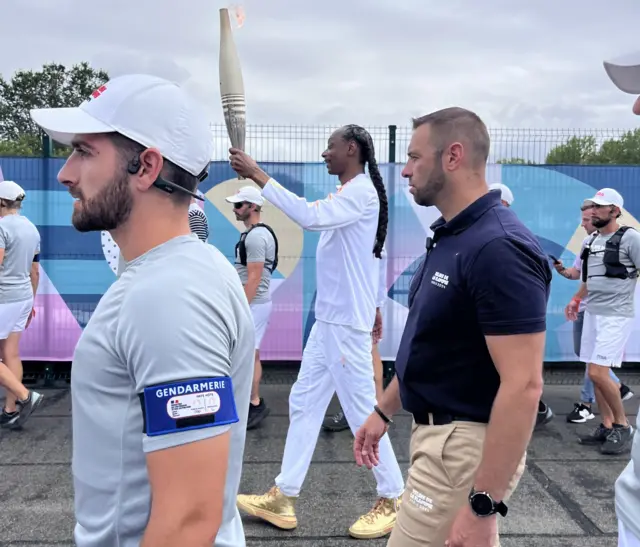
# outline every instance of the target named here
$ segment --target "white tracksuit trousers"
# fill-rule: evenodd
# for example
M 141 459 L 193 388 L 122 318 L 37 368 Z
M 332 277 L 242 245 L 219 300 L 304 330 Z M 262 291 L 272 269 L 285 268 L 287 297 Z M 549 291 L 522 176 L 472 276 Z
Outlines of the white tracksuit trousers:
M 281 471 L 274 482 L 286 496 L 298 496 L 310 465 L 324 417 L 334 392 L 337 394 L 346 418 L 353 433 L 357 431 L 371 413 L 376 402 L 371 351 L 372 347 L 371 334 L 345 326 L 316 321 L 313 326 L 303 354 L 300 372 L 290 394 L 289 401 L 290 424 L 287 436 Z M 377 492 L 379 497 L 394 498 L 401 496 L 404 490 L 404 481 L 388 435 L 384 435 L 380 442 L 380 463 L 373 470 L 377 483 Z

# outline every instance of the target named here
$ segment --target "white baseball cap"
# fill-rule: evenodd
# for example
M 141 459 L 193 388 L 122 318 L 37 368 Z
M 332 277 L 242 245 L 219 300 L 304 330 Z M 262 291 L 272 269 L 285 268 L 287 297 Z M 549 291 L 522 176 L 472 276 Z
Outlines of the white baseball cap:
M 514 203 L 514 197 L 512 192 L 506 185 L 499 183 L 494 183 L 488 186 L 490 191 L 495 190 L 499 190 L 501 193 L 501 199 L 508 203 L 509 207 Z
M 264 199 L 260 191 L 256 188 L 252 186 L 246 186 L 239 189 L 235 195 L 225 198 L 227 202 L 232 203 L 237 203 L 246 202 L 255 204 L 261 207 L 264 203 Z
M 611 61 L 604 61 L 604 67 L 609 77 L 612 81 L 621 91 L 632 94 L 640 94 L 640 52 L 628 54 Z
M 14 182 L 9 180 L 5 180 L 0 182 L 0 199 L 5 199 L 11 201 L 17 200 L 21 197 L 24 198 L 25 192 L 21 186 Z
M 80 106 L 71 108 L 48 108 L 31 110 L 31 117 L 53 140 L 69 146 L 74 136 L 80 134 L 95 134 L 117 132 L 146 147 L 158 149 L 163 157 L 195 176 L 203 172 L 212 159 L 214 144 L 207 117 L 203 109 L 177 84 L 152 75 L 133 74 L 116 77 L 97 89 Z
M 604 206 L 608 205 L 612 205 L 617 207 L 622 208 L 624 203 L 623 197 L 616 190 L 609 188 L 603 188 L 597 192 L 593 198 L 589 198 L 589 199 L 585 201 Z

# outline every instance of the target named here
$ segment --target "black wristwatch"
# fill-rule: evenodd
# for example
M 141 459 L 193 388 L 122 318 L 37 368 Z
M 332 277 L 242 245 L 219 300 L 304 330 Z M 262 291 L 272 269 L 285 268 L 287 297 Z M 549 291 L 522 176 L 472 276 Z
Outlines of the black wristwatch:
M 486 492 L 479 492 L 472 489 L 469 495 L 469 502 L 475 515 L 479 517 L 488 517 L 497 513 L 504 517 L 507 515 L 508 507 L 501 501 L 496 503 L 490 495 Z

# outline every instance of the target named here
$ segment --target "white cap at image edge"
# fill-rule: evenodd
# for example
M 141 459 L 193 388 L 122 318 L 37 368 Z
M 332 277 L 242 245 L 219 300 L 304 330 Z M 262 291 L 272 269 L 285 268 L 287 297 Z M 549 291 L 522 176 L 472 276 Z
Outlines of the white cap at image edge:
M 21 186 L 14 182 L 9 180 L 5 180 L 0 182 L 0 199 L 4 199 L 8 200 L 13 201 L 19 198 L 20 196 L 24 197 L 26 193 Z
M 214 145 L 208 119 L 202 107 L 183 89 L 177 84 L 151 75 L 131 74 L 114 78 L 93 92 L 91 96 L 76 108 L 47 108 L 31 110 L 31 117 L 53 140 L 69 146 L 75 135 L 117 132 L 148 148 L 156 148 L 164 157 L 193 175 L 197 176 L 208 166 L 212 159 Z
M 225 198 L 227 202 L 232 203 L 236 203 L 247 202 L 255 204 L 259 206 L 264 205 L 264 199 L 260 191 L 256 188 L 252 186 L 246 186 L 239 189 L 235 195 Z
M 640 94 L 640 52 L 629 54 L 610 61 L 604 61 L 604 68 L 612 82 L 622 91 L 631 94 Z
M 512 191 L 505 185 L 501 183 L 494 183 L 489 185 L 489 191 L 495 190 L 499 190 L 501 193 L 501 199 L 508 203 L 511 207 L 514 201 L 514 197 Z
M 624 203 L 623 197 L 616 190 L 609 188 L 603 188 L 597 192 L 593 198 L 589 198 L 589 199 L 585 201 L 604 206 L 608 205 L 612 205 L 621 208 L 623 207 Z

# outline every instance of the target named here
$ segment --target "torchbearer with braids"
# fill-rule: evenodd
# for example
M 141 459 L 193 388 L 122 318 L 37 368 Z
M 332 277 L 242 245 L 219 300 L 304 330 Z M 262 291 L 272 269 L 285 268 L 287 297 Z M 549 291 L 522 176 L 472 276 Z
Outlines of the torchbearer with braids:
M 375 407 L 376 401 L 372 357 L 372 331 L 376 317 L 380 261 L 387 232 L 388 204 L 384 185 L 376 162 L 372 138 L 366 130 L 356 125 L 348 125 L 337 130 L 329 137 L 327 150 L 322 154 L 330 174 L 338 176 L 341 185 L 338 191 L 321 200 L 311 203 L 287 190 L 262 170 L 247 154 L 233 147 L 230 151 L 231 166 L 239 175 L 252 180 L 262 188 L 263 196 L 304 229 L 321 232 L 316 255 L 317 266 L 316 321 L 311 330 L 303 355 L 300 372 L 289 397 L 290 423 L 281 470 L 272 489 L 266 495 L 238 495 L 239 508 L 282 529 L 294 529 L 297 525 L 295 504 L 308 470 L 322 423 L 332 396 L 336 392 L 351 430 L 355 433 Z M 348 530 L 356 538 L 374 538 L 386 536 L 394 526 L 404 485 L 402 476 L 388 435 L 384 435 L 379 446 L 380 465 L 373 470 L 377 483 L 378 499 L 369 513 L 359 518 Z

